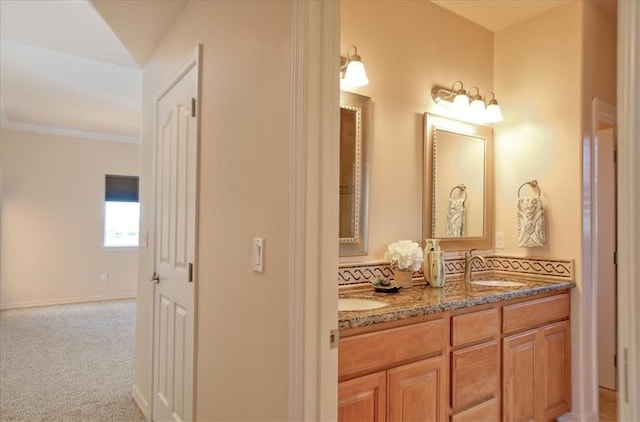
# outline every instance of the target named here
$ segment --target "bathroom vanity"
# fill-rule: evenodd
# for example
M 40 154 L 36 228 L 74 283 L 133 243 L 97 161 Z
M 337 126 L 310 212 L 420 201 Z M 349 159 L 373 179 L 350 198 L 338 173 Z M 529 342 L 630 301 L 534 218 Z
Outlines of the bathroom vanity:
M 375 293 L 368 285 L 341 292 L 341 297 L 368 299 L 387 303 L 385 307 L 360 311 L 344 311 L 339 313 L 340 336 L 339 351 L 339 420 L 379 421 L 388 420 L 453 421 L 552 420 L 570 410 L 570 306 L 569 289 L 576 285 L 572 282 L 547 282 L 527 280 L 517 280 L 525 282 L 523 286 L 503 288 L 472 285 L 463 281 L 451 282 L 441 289 L 419 286 L 394 294 Z

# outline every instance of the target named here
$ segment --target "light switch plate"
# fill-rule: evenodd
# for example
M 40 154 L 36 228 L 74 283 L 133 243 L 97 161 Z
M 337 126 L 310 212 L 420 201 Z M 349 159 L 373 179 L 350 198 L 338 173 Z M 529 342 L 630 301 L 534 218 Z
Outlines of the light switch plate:
M 140 234 L 140 246 L 145 248 L 148 247 L 148 232 L 147 230 L 143 230 Z
M 253 238 L 253 257 L 252 261 L 253 265 L 253 272 L 264 272 L 264 238 Z

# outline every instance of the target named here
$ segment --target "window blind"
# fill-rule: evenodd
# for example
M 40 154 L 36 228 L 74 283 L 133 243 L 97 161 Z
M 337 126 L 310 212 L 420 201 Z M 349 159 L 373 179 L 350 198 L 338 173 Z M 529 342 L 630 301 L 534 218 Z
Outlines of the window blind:
M 105 175 L 105 201 L 122 202 L 139 202 L 138 187 L 138 176 Z

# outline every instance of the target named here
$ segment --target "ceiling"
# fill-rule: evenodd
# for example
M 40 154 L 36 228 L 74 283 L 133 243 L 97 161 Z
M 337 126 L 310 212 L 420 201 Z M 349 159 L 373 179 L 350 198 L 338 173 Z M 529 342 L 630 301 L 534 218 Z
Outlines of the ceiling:
M 139 142 L 142 80 L 141 68 L 186 4 L 188 0 L 151 0 L 139 1 L 101 0 L 97 1 L 39 0 L 0 0 L 0 110 L 2 127 L 81 136 L 91 138 L 133 142 Z
M 574 2 L 578 0 L 455 0 L 430 0 L 434 3 L 459 15 L 491 31 L 496 32 L 570 2 Z M 611 16 L 616 16 L 617 10 L 617 0 L 589 0 L 595 3 Z
M 150 55 L 187 4 L 189 0 L 141 0 L 133 1 L 111 0 L 0 0 L 0 123 L 2 127 L 129 142 L 139 142 L 142 81 L 142 68 Z M 574 0 L 431 0 L 436 4 L 495 32 Z M 591 0 L 596 2 L 612 15 L 616 14 L 616 0 Z
M 527 19 L 540 14 L 569 2 L 569 0 L 518 0 L 514 1 L 504 0 L 485 0 L 481 1 L 459 0 L 430 0 L 434 3 L 474 22 L 481 26 L 494 32 L 499 31 Z

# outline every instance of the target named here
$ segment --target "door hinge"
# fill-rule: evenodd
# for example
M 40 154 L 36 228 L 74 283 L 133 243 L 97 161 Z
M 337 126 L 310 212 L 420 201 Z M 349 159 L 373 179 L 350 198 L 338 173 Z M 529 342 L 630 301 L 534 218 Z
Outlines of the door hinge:
M 614 150 L 613 153 L 613 159 L 614 163 L 617 162 L 617 150 Z
M 338 347 L 339 339 L 339 332 L 337 329 L 334 329 L 330 330 L 330 349 L 334 349 Z
M 617 265 L 617 251 L 614 251 L 613 256 L 613 261 L 614 265 Z
M 193 263 L 189 263 L 188 266 L 188 282 L 193 282 Z
M 196 117 L 196 100 L 197 99 L 193 98 L 191 100 L 191 115 L 192 117 Z

